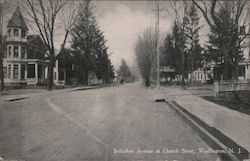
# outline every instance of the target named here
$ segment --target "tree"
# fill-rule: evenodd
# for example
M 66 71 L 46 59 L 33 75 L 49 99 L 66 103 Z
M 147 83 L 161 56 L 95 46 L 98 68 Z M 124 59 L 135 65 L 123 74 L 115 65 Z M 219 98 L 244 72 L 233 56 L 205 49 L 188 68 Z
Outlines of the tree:
M 167 65 L 174 69 L 176 74 L 182 75 L 182 81 L 184 84 L 184 78 L 185 78 L 188 71 L 186 65 L 187 55 L 186 48 L 187 48 L 185 44 L 186 44 L 186 37 L 184 33 L 184 31 L 183 24 L 176 22 L 175 22 L 172 28 L 171 33 L 168 34 L 165 39 L 164 42 L 162 49 L 162 54 L 164 57 L 164 61 L 166 62 L 166 66 Z
M 66 42 L 72 27 L 75 22 L 77 17 L 78 11 L 74 2 L 75 1 L 70 1 L 70 3 L 69 4 L 67 0 L 25 0 L 25 6 L 28 15 L 34 23 L 37 28 L 38 32 L 43 40 L 46 46 L 48 52 L 47 54 L 49 62 L 48 67 L 48 77 L 47 86 L 50 91 L 53 87 L 53 68 L 56 60 L 55 45 L 55 32 L 56 24 L 59 23 L 58 20 L 60 13 L 63 17 L 61 22 L 64 26 L 65 31 L 64 36 L 59 53 L 63 52 L 64 51 Z M 67 6 L 69 13 L 67 16 L 65 15 L 63 9 Z
M 209 50 L 212 58 L 216 61 L 222 62 L 223 68 L 223 79 L 225 80 L 234 79 L 238 80 L 238 74 L 239 70 L 238 64 L 241 58 L 241 54 L 239 50 L 241 42 L 243 41 L 250 32 L 250 28 L 245 36 L 240 37 L 239 30 L 240 24 L 245 25 L 249 16 L 249 11 L 247 11 L 245 15 L 243 13 L 249 3 L 247 0 L 231 1 L 223 1 L 213 0 L 209 2 L 200 3 L 193 0 L 192 1 L 199 9 L 202 13 L 206 21 L 210 27 L 211 34 L 209 36 L 209 44 L 210 42 Z
M 97 62 L 95 70 L 96 75 L 99 80 L 101 80 L 101 79 L 105 81 L 105 83 L 111 83 L 111 78 L 112 80 L 115 76 L 114 72 L 114 68 L 110 60 L 109 55 L 108 53 L 107 55 L 107 48 L 103 53 L 99 53 L 97 58 Z
M 4 79 L 3 64 L 3 60 L 4 50 L 3 35 L 3 4 L 1 0 L 0 3 L 0 77 L 1 81 L 0 79 L 1 83 L 0 90 L 3 90 L 4 88 Z
M 138 66 L 146 87 L 149 87 L 151 82 L 152 72 L 153 74 L 153 65 L 154 65 L 156 60 L 155 45 L 155 36 L 152 31 L 151 29 L 148 29 L 144 31 L 143 35 L 139 36 L 137 42 L 136 41 L 135 51 L 137 60 L 137 64 Z
M 185 81 L 185 77 L 187 77 L 187 71 L 188 73 L 187 66 L 187 48 L 186 44 L 187 40 L 187 36 L 185 32 L 186 27 L 188 23 L 187 13 L 188 9 L 189 3 L 188 1 L 182 1 L 178 3 L 175 1 L 171 1 L 170 4 L 170 9 L 174 11 L 175 15 L 175 19 L 174 24 L 172 28 L 172 33 L 168 35 L 166 39 L 169 39 L 165 42 L 167 42 L 167 46 L 165 46 L 165 51 L 167 56 L 171 56 L 173 61 L 174 62 L 169 62 L 173 68 L 174 68 L 176 73 L 181 75 L 182 83 L 182 87 L 184 87 Z M 168 51 L 168 47 L 169 47 L 171 48 L 172 52 Z
M 187 12 L 187 24 L 185 27 L 185 34 L 187 38 L 186 44 L 187 48 L 186 68 L 187 71 L 191 73 L 191 82 L 192 80 L 192 72 L 203 66 L 202 62 L 203 62 L 202 48 L 200 44 L 199 43 L 199 31 L 201 27 L 199 27 L 199 18 L 196 7 L 194 4 L 191 4 L 189 9 Z
M 76 58 L 76 64 L 78 68 L 77 72 L 78 74 L 78 83 L 83 83 L 88 84 L 88 75 L 89 71 L 94 71 L 98 79 L 102 79 L 106 82 L 110 82 L 110 78 L 113 78 L 114 76 L 113 66 L 112 65 L 107 52 L 108 47 L 106 45 L 106 41 L 102 31 L 100 31 L 93 12 L 94 8 L 90 0 L 84 0 L 80 5 L 80 11 L 79 16 L 73 28 L 71 33 L 72 39 L 71 45 L 74 54 Z
M 123 81 L 125 81 L 123 80 L 129 81 L 131 77 L 131 72 L 129 66 L 128 66 L 126 61 L 123 59 L 122 58 L 120 67 L 118 71 L 118 75 L 120 76 Z

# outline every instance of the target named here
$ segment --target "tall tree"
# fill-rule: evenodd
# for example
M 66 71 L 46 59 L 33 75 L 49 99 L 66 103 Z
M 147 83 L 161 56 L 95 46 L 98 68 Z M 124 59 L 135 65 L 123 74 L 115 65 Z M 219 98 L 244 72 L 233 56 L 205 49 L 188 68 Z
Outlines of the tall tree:
M 232 27 L 233 25 L 231 17 L 230 19 L 230 14 L 229 10 L 226 9 L 226 7 L 222 7 L 224 8 L 220 8 L 219 12 L 217 14 L 218 18 L 216 19 L 215 24 L 210 30 L 209 38 L 208 51 L 211 56 L 212 60 L 218 64 L 223 64 L 223 76 L 225 80 L 231 79 L 232 77 L 233 65 L 233 55 L 232 50 L 230 52 L 228 49 L 229 46 L 227 45 L 231 43 L 231 34 L 234 32 Z M 239 46 L 233 46 L 236 47 L 232 49 L 238 50 L 239 53 Z M 226 51 L 228 52 L 223 52 Z
M 93 7 L 90 0 L 84 0 L 80 5 L 81 10 L 78 18 L 76 23 L 73 28 L 71 33 L 72 37 L 72 43 L 71 45 L 73 49 L 74 53 L 74 54 L 78 59 L 78 64 L 77 62 L 78 70 L 78 78 L 79 83 L 83 83 L 88 84 L 88 75 L 89 71 L 93 71 L 95 67 L 94 66 L 96 63 L 95 51 L 97 34 L 100 34 L 95 18 L 93 14 Z
M 188 70 L 187 65 L 187 52 L 186 41 L 187 39 L 185 34 L 184 33 L 184 28 L 183 24 L 176 22 L 175 22 L 172 28 L 171 33 L 168 34 L 165 39 L 164 42 L 162 49 L 162 54 L 166 63 L 166 65 L 167 65 L 174 69 L 176 74 L 181 75 L 182 75 L 182 82 L 184 85 L 184 79 L 187 75 Z
M 0 1 L 0 82 L 1 80 L 0 90 L 3 90 L 4 88 L 4 79 L 3 64 L 3 60 L 4 50 L 3 35 L 3 3 L 4 2 Z
M 244 12 L 246 9 L 247 5 L 249 5 L 249 1 L 245 0 L 231 1 L 222 1 L 214 0 L 201 3 L 194 0 L 192 1 L 199 9 L 202 13 L 211 30 L 210 39 L 210 44 L 213 46 L 210 46 L 209 50 L 214 52 L 210 54 L 217 53 L 214 55 L 210 57 L 212 57 L 219 61 L 223 62 L 223 79 L 225 80 L 234 79 L 238 79 L 238 65 L 241 58 L 241 53 L 239 52 L 240 44 L 246 37 L 250 32 L 250 28 L 245 36 L 240 37 L 239 31 L 239 27 L 246 24 L 246 23 L 249 18 L 249 11 L 247 11 L 245 15 Z
M 128 67 L 127 63 L 125 59 L 122 59 L 121 62 L 121 64 L 118 71 L 118 75 L 121 76 L 122 80 L 127 80 L 128 82 L 131 77 L 131 72 L 129 66 Z
M 67 0 L 25 0 L 24 7 L 25 8 L 26 8 L 27 15 L 31 18 L 35 25 L 37 29 L 37 31 L 40 35 L 44 42 L 48 51 L 48 54 L 47 54 L 49 62 L 48 69 L 48 79 L 47 86 L 50 91 L 53 87 L 53 68 L 56 60 L 55 45 L 55 30 L 59 21 L 59 15 L 63 16 L 61 24 L 64 24 L 63 27 L 65 30 L 64 36 L 59 53 L 63 52 L 65 48 L 66 42 L 70 32 L 73 25 L 76 20 L 78 12 L 77 6 L 75 5 L 74 1 L 70 1 L 70 3 L 69 4 Z M 67 5 L 68 14 L 67 16 L 65 15 L 63 10 Z
M 202 53 L 202 48 L 199 42 L 199 31 L 201 27 L 199 25 L 199 16 L 197 12 L 196 6 L 193 4 L 191 4 L 187 12 L 187 24 L 185 27 L 185 33 L 187 37 L 186 45 L 187 47 L 187 55 L 186 66 L 189 73 L 190 71 L 191 75 L 191 82 L 193 77 L 192 73 L 199 68 L 202 67 L 203 58 Z
M 175 52 L 171 54 L 173 56 L 172 54 L 177 54 L 172 58 L 177 57 L 176 62 L 178 65 L 174 67 L 177 73 L 181 75 L 182 83 L 182 87 L 184 87 L 185 82 L 185 78 L 187 75 L 187 66 L 186 68 L 187 62 L 187 47 L 186 45 L 187 37 L 185 33 L 185 30 L 188 22 L 187 15 L 188 8 L 189 4 L 188 1 L 183 1 L 179 2 L 175 1 L 171 1 L 170 4 L 170 9 L 174 11 L 175 15 L 175 21 L 172 29 L 172 33 L 170 35 L 172 44 Z
M 107 51 L 108 47 L 106 45 L 106 41 L 104 37 L 103 33 L 99 28 L 93 12 L 94 12 L 94 7 L 90 0 L 83 0 L 80 5 L 81 11 L 77 20 L 71 32 L 72 40 L 71 46 L 77 62 L 76 64 L 78 68 L 77 72 L 78 74 L 78 82 L 88 84 L 88 74 L 90 71 L 94 71 L 98 79 L 103 79 L 108 83 L 113 73 L 113 67 L 109 58 Z
M 154 65 L 156 60 L 155 45 L 155 36 L 151 29 L 148 29 L 144 31 L 143 35 L 139 36 L 137 42 L 136 41 L 135 51 L 137 60 L 137 64 L 138 66 L 146 87 L 149 87 L 151 82 L 152 72 L 153 74 L 153 65 Z

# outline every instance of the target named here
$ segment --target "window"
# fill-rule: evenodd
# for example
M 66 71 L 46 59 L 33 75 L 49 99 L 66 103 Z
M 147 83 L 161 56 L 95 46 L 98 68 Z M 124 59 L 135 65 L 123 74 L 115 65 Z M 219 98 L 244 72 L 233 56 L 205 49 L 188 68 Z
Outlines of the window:
M 14 79 L 18 79 L 18 65 L 14 65 L 13 68 L 13 77 Z
M 11 79 L 11 65 L 9 65 L 8 68 L 8 78 Z
M 245 77 L 245 66 L 244 65 L 240 65 L 239 68 L 239 76 L 241 77 Z
M 18 52 L 19 48 L 18 46 L 14 46 L 14 57 L 18 57 L 19 55 L 19 50 Z
M 12 47 L 10 45 L 8 48 L 8 54 L 10 58 L 12 55 Z
M 25 65 L 21 65 L 21 79 L 25 79 Z
M 14 36 L 19 36 L 19 30 L 18 29 L 14 29 Z
M 33 59 L 33 50 L 29 49 L 28 48 L 28 53 L 27 58 L 29 59 Z
M 24 58 L 25 58 L 26 51 L 26 47 L 21 47 L 21 57 Z
M 8 37 L 11 37 L 11 31 L 13 30 L 9 29 L 8 30 Z
M 59 80 L 64 80 L 64 71 L 59 71 Z
M 4 78 L 8 77 L 7 76 L 7 67 L 3 67 L 3 70 Z
M 26 37 L 26 32 L 27 31 L 23 30 L 21 32 L 21 37 L 24 38 Z
M 28 73 L 27 77 L 30 78 L 35 78 L 35 64 L 28 64 Z

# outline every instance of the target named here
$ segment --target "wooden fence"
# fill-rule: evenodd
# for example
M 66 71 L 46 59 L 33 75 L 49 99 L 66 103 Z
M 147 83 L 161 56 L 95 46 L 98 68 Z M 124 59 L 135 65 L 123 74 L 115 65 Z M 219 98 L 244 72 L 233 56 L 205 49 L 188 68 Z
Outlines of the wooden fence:
M 232 81 L 224 81 L 214 82 L 214 96 L 216 96 L 220 93 L 225 92 L 242 91 L 250 91 L 250 80 L 242 80 L 234 81 L 230 80 Z

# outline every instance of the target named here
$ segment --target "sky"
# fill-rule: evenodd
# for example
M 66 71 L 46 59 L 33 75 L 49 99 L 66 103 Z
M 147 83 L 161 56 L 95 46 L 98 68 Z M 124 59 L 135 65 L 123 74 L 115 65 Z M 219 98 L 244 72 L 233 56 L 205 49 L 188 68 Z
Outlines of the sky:
M 107 40 L 107 44 L 109 47 L 109 52 L 111 52 L 111 59 L 116 69 L 119 68 L 120 63 L 121 59 L 125 59 L 130 66 L 134 66 L 136 63 L 135 54 L 134 50 L 135 46 L 138 36 L 142 34 L 146 28 L 154 28 L 156 19 L 155 13 L 157 12 L 153 11 L 155 8 L 155 2 L 145 1 L 96 1 L 96 15 L 99 25 L 105 36 Z M 160 22 L 160 31 L 164 36 L 170 28 L 172 23 L 171 17 L 164 16 L 166 11 L 161 11 Z
M 156 2 L 152 1 L 142 0 L 138 1 L 110 0 L 97 0 L 92 2 L 95 7 L 94 13 L 96 17 L 98 24 L 100 28 L 104 33 L 104 35 L 107 41 L 108 51 L 110 54 L 111 60 L 116 70 L 118 69 L 122 59 L 126 60 L 129 66 L 136 66 L 136 59 L 134 50 L 135 46 L 138 36 L 142 34 L 147 28 L 152 28 L 154 32 L 154 30 L 156 19 L 156 11 L 154 11 L 156 6 Z M 172 25 L 175 18 L 175 13 L 169 9 L 170 5 L 169 1 L 161 1 L 160 4 L 160 17 L 159 17 L 160 40 L 163 40 L 166 35 L 170 30 Z M 55 43 L 57 48 L 59 48 L 63 38 L 62 29 L 59 25 L 56 30 L 55 37 Z M 9 12 L 5 15 L 6 21 L 10 18 L 12 13 L 17 5 L 18 0 L 8 0 L 8 4 L 9 3 L 13 2 L 10 7 Z M 30 34 L 35 34 L 36 30 L 35 32 L 32 28 L 30 24 Z M 19 0 L 20 5 L 23 0 Z M 62 11 L 67 13 L 67 10 Z M 160 41 L 161 44 L 164 41 Z

